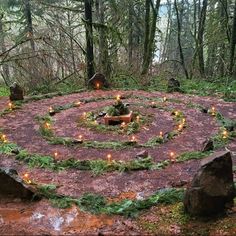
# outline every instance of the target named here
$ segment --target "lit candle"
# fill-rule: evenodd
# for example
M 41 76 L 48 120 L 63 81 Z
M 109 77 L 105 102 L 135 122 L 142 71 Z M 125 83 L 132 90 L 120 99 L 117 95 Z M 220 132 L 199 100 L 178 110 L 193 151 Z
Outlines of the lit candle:
M 107 155 L 107 160 L 108 164 L 111 164 L 112 159 L 112 155 L 110 154 Z
M 116 97 L 116 100 L 119 101 L 120 101 L 121 97 L 122 96 L 118 94 Z
M 134 136 L 131 137 L 131 142 L 136 142 L 136 137 Z
M 81 102 L 79 101 L 75 103 L 76 106 L 80 106 L 81 104 Z
M 3 134 L 1 137 L 1 139 L 3 143 L 7 143 L 7 139 L 6 135 Z
M 216 115 L 216 108 L 213 106 L 211 109 L 211 115 L 214 116 Z
M 166 102 L 167 101 L 167 97 L 163 97 L 163 102 Z
M 174 152 L 170 152 L 170 160 L 171 162 L 175 162 L 176 160 L 176 156 Z
M 178 113 L 180 112 L 176 111 L 174 112 L 175 116 L 178 116 L 180 114 Z
M 228 137 L 228 133 L 225 129 L 222 133 L 223 137 L 223 139 L 226 139 Z
M 57 159 L 59 154 L 58 153 L 56 150 L 54 153 L 54 158 Z
M 45 128 L 48 129 L 52 128 L 51 127 L 50 123 L 46 122 L 45 124 Z
M 185 125 L 186 120 L 184 117 L 182 120 L 183 125 L 184 123 Z
M 98 83 L 96 83 L 96 89 L 99 90 L 100 88 L 100 84 Z
M 8 104 L 9 110 L 12 110 L 13 109 L 13 105 L 10 101 Z
M 86 119 L 87 115 L 87 113 L 85 112 L 83 112 L 83 118 Z
M 140 121 L 140 116 L 137 116 L 136 119 L 137 123 L 141 122 Z
M 23 175 L 23 179 L 26 183 L 30 184 L 33 182 L 29 179 L 29 175 L 30 174 L 26 173 Z
M 54 115 L 55 113 L 54 109 L 51 107 L 49 107 L 49 113 L 50 115 Z
M 155 102 L 153 100 L 151 103 L 152 108 L 153 107 L 155 106 Z
M 163 132 L 161 131 L 160 130 L 159 137 L 163 138 Z
M 78 138 L 79 141 L 83 141 L 83 136 L 81 135 L 79 135 Z
M 121 128 L 124 128 L 126 125 L 126 123 L 124 122 L 121 123 Z
M 183 127 L 183 124 L 179 124 L 178 127 L 178 131 L 182 131 Z

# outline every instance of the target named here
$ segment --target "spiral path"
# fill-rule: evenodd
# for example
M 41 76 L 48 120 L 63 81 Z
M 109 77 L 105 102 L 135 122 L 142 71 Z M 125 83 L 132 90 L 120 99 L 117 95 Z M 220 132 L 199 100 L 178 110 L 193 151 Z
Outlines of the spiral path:
M 72 157 L 78 160 L 87 160 L 106 159 L 107 154 L 112 154 L 113 160 L 132 161 L 140 151 L 146 150 L 156 163 L 169 159 L 170 152 L 180 155 L 187 152 L 200 151 L 205 140 L 219 133 L 220 125 L 215 117 L 196 108 L 200 106 L 210 109 L 213 105 L 225 118 L 236 120 L 236 103 L 225 102 L 217 98 L 192 96 L 174 93 L 170 94 L 158 92 L 132 91 L 102 91 L 98 90 L 56 97 L 26 103 L 19 109 L 0 117 L 0 127 L 10 142 L 15 143 L 29 152 L 44 155 L 52 155 L 56 150 L 59 160 L 65 160 Z M 126 192 L 132 192 L 145 197 L 159 189 L 189 183 L 199 165 L 199 160 L 191 160 L 179 163 L 172 163 L 162 170 L 146 170 L 123 172 L 108 172 L 98 176 L 93 176 L 91 172 L 73 169 L 68 169 L 58 172 L 40 168 L 30 168 L 22 162 L 16 160 L 11 156 L 0 154 L 0 165 L 15 168 L 20 175 L 27 172 L 35 182 L 46 184 L 54 184 L 59 185 L 57 193 L 78 197 L 87 192 L 98 193 L 107 197 L 115 197 Z M 149 122 L 141 126 L 140 130 L 134 135 L 141 145 L 161 132 L 166 133 L 173 131 L 177 128 L 170 111 L 182 111 L 186 120 L 186 127 L 175 137 L 167 142 L 153 147 L 133 146 L 122 149 L 104 148 L 105 149 L 91 148 L 80 145 L 68 146 L 60 144 L 52 146 L 39 132 L 39 123 L 35 117 L 47 114 L 49 107 L 63 106 L 87 99 L 92 101 L 84 103 L 77 107 L 72 107 L 61 111 L 53 116 L 53 132 L 55 136 L 75 138 L 81 135 L 87 140 L 102 142 L 112 141 L 117 142 L 129 140 L 131 136 L 124 133 L 118 134 L 112 131 L 102 132 L 83 126 L 78 125 L 78 119 L 86 112 L 101 110 L 114 103 L 114 98 L 118 93 L 123 97 L 122 101 L 130 104 L 129 108 L 134 111 L 138 111 L 141 115 L 151 117 Z M 236 140 L 234 139 L 227 144 L 226 148 L 232 151 L 234 166 L 236 162 Z M 0 110 L 4 110 L 8 102 L 6 98 L 0 98 Z M 155 101 L 166 109 L 152 108 L 152 101 Z M 166 102 L 161 102 L 164 97 L 168 98 Z

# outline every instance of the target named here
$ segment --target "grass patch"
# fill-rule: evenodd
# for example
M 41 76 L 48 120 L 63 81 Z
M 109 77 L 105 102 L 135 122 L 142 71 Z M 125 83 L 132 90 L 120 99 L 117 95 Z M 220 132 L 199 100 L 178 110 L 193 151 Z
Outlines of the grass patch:
M 178 155 L 177 162 L 184 162 L 189 160 L 198 159 L 202 159 L 210 155 L 213 152 L 205 152 L 196 151 L 192 152 L 188 152 L 184 153 L 179 156 Z
M 0 97 L 3 96 L 9 96 L 10 94 L 9 88 L 8 88 L 4 86 L 0 86 Z
M 65 208 L 69 207 L 73 204 L 78 205 L 82 210 L 87 211 L 94 214 L 111 214 L 122 215 L 128 217 L 134 217 L 138 215 L 142 211 L 148 209 L 153 206 L 157 204 L 173 204 L 179 202 L 183 200 L 184 193 L 184 189 L 177 189 L 173 188 L 167 189 L 163 189 L 158 191 L 149 197 L 143 200 L 130 200 L 126 199 L 118 202 L 109 203 L 106 198 L 98 194 L 86 193 L 81 197 L 76 199 L 71 197 L 59 195 L 56 192 L 56 185 L 39 185 L 38 188 L 40 194 L 41 194 L 50 200 L 54 206 L 61 208 Z

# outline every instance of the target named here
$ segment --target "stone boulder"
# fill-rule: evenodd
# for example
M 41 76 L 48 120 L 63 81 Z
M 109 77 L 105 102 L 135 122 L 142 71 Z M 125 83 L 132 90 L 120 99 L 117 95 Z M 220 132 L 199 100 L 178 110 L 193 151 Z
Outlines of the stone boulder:
M 207 139 L 203 142 L 202 151 L 205 152 L 214 150 L 214 143 L 212 139 Z
M 35 191 L 25 184 L 23 180 L 19 177 L 16 170 L 7 168 L 1 168 L 0 166 L 0 198 L 18 198 L 22 199 L 31 200 L 35 197 Z
M 202 160 L 200 168 L 194 177 L 191 184 L 187 189 L 184 199 L 184 206 L 186 211 L 192 215 L 201 216 L 208 216 L 219 213 L 223 212 L 227 206 L 233 203 L 233 199 L 235 195 L 235 191 L 233 179 L 232 160 L 230 152 L 221 151 L 213 154 L 207 158 Z
M 181 92 L 180 86 L 180 82 L 177 80 L 173 78 L 171 78 L 168 80 L 167 91 L 168 92 Z
M 90 80 L 89 78 L 88 85 L 88 86 L 94 89 L 98 89 L 107 88 L 109 87 L 109 84 L 106 78 L 104 77 L 106 76 L 101 73 L 96 73 Z M 99 87 L 96 86 L 99 85 Z
M 10 86 L 10 95 L 9 97 L 11 101 L 22 100 L 24 99 L 24 93 L 22 88 L 15 82 Z

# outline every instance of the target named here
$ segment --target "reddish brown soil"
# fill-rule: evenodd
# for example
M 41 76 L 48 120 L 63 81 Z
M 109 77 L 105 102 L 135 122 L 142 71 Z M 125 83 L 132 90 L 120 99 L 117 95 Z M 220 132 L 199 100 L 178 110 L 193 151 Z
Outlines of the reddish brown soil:
M 95 149 L 89 149 L 81 147 L 68 147 L 61 145 L 51 145 L 38 134 L 39 125 L 35 119 L 36 115 L 43 115 L 47 113 L 49 106 L 63 105 L 83 99 L 120 94 L 125 95 L 131 94 L 154 98 L 167 96 L 169 98 L 180 99 L 182 103 L 165 102 L 167 107 L 182 110 L 186 117 L 187 128 L 176 138 L 155 148 L 145 148 L 157 163 L 168 158 L 171 151 L 175 151 L 178 155 L 184 152 L 200 150 L 205 139 L 218 132 L 219 126 L 215 118 L 198 110 L 185 106 L 189 101 L 209 107 L 213 106 L 226 117 L 236 120 L 236 103 L 225 102 L 217 98 L 191 96 L 179 94 L 166 94 L 158 92 L 153 93 L 141 91 L 130 92 L 116 91 L 93 91 L 42 100 L 25 104 L 22 108 L 0 118 L 0 126 L 10 141 L 15 143 L 33 153 L 39 153 L 47 155 L 52 155 L 56 149 L 59 154 L 59 159 L 65 159 L 72 157 L 80 160 L 106 158 L 107 153 L 112 153 L 113 158 L 119 160 L 132 160 L 137 153 L 143 150 L 143 148 L 131 148 L 123 150 Z M 199 161 L 194 160 L 169 166 L 163 170 L 153 171 L 149 170 L 123 173 L 108 173 L 95 177 L 89 172 L 71 169 L 59 172 L 36 168 L 30 169 L 23 163 L 17 161 L 12 157 L 0 155 L 0 165 L 13 167 L 21 174 L 28 172 L 33 180 L 43 184 L 52 183 L 59 186 L 58 193 L 78 197 L 87 192 L 99 193 L 107 197 L 117 199 L 125 193 L 133 193 L 126 198 L 138 195 L 146 197 L 158 189 L 177 185 L 181 182 L 189 182 L 198 168 Z M 108 232 L 116 227 L 122 232 L 139 232 L 138 228 L 119 217 L 93 216 L 89 214 L 80 212 L 76 207 L 66 210 L 53 209 L 46 200 L 36 203 L 8 203 L 4 205 L 0 203 L 0 233 L 23 234 L 49 234 L 96 233 L 104 227 Z M 79 107 L 69 109 L 55 115 L 53 129 L 57 136 L 68 137 L 77 137 L 80 133 L 88 140 L 106 141 L 113 140 L 129 140 L 129 135 L 117 135 L 113 133 L 101 133 L 82 127 L 78 127 L 76 122 L 82 113 L 105 107 L 113 103 L 113 99 L 87 103 Z M 152 123 L 147 126 L 136 135 L 139 142 L 146 142 L 149 138 L 162 132 L 174 130 L 174 124 L 170 113 L 145 106 L 139 108 L 142 114 L 149 114 L 153 115 Z M 236 141 L 234 140 L 226 147 L 236 154 Z M 6 107 L 7 98 L 0 98 L 0 111 Z M 55 228 L 50 217 L 59 217 L 59 226 Z M 130 109 L 135 110 L 134 104 L 139 99 L 126 99 L 130 104 Z M 70 223 L 66 224 L 67 213 L 76 215 Z M 37 213 L 46 215 L 39 220 L 31 218 Z M 232 159 L 236 164 L 235 154 Z M 77 223 L 82 218 L 83 224 Z M 21 209 L 25 209 L 25 213 L 21 213 Z

